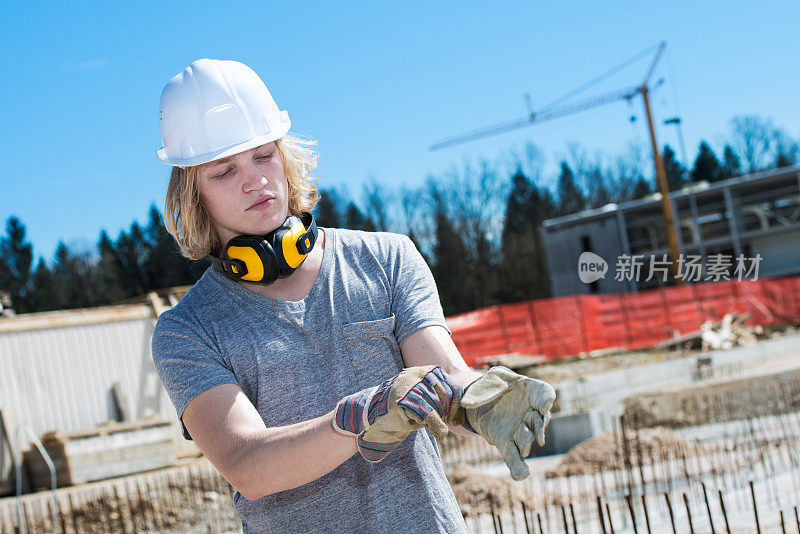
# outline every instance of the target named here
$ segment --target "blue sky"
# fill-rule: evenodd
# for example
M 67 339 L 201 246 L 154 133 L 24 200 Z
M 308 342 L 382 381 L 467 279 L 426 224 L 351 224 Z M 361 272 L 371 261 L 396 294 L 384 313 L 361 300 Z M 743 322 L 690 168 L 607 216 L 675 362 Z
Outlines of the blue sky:
M 240 60 L 252 67 L 267 84 L 281 109 L 288 109 L 295 132 L 316 138 L 321 156 L 321 187 L 338 187 L 357 197 L 368 179 L 393 189 L 403 184 L 413 188 L 463 162 L 495 161 L 533 141 L 546 155 L 545 175 L 552 175 L 571 141 L 592 152 L 622 153 L 631 142 L 646 143 L 641 102 L 613 104 L 562 119 L 433 153 L 427 146 L 443 138 L 525 115 L 524 93 L 528 92 L 537 108 L 663 39 L 669 47 L 656 76 L 666 80 L 653 99 L 658 121 L 680 113 L 691 158 L 701 137 L 719 149 L 734 115 L 755 113 L 772 119 L 796 139 L 800 133 L 798 46 L 796 36 L 800 5 L 797 1 L 751 2 L 538 2 L 408 2 L 385 6 L 348 2 L 194 2 L 115 3 L 79 2 L 5 3 L 0 10 L 0 61 L 2 65 L 0 145 L 4 148 L 0 198 L 0 220 L 16 214 L 25 224 L 36 255 L 50 259 L 59 239 L 75 247 L 93 247 L 102 228 L 114 237 L 135 219 L 144 220 L 153 201 L 162 209 L 169 168 L 156 160 L 155 151 L 160 145 L 157 118 L 158 98 L 166 81 L 193 60 L 203 57 Z M 637 83 L 647 67 L 642 60 L 583 96 Z M 658 127 L 659 143 L 677 145 L 674 128 Z

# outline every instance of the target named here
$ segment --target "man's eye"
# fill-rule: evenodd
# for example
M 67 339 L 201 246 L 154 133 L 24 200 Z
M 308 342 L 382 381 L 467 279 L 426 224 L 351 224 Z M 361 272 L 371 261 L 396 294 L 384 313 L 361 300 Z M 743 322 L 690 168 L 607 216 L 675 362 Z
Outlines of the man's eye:
M 273 154 L 274 153 L 269 153 L 269 154 L 262 156 L 260 156 L 256 159 L 263 160 L 267 160 L 272 158 Z
M 224 178 L 233 172 L 233 170 L 232 169 L 228 169 L 228 170 L 221 174 L 216 175 L 213 177 L 217 179 Z

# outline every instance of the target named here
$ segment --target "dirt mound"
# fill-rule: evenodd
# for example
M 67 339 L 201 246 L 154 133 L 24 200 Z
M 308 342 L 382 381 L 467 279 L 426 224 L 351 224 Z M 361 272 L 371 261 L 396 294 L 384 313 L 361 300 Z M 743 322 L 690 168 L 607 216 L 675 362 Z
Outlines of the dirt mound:
M 462 512 L 467 515 L 490 512 L 492 507 L 496 510 L 518 507 L 522 501 L 530 510 L 541 504 L 541 499 L 535 499 L 534 495 L 522 485 L 510 479 L 497 477 L 483 474 L 471 467 L 464 465 L 456 465 L 446 474 Z
M 680 428 L 711 423 L 743 419 L 760 415 L 779 414 L 800 408 L 800 369 L 787 369 L 776 373 L 691 385 L 682 388 L 643 394 L 625 400 L 625 419 L 631 421 L 637 421 L 639 426 Z
M 546 473 L 547 477 L 555 477 L 597 473 L 609 469 L 625 467 L 625 447 L 620 442 L 621 436 L 608 433 L 588 439 L 571 448 L 556 468 Z M 679 438 L 672 432 L 664 428 L 643 429 L 638 432 L 627 431 L 628 445 L 628 455 L 632 464 L 638 464 L 639 449 L 644 458 L 657 458 L 666 451 L 675 451 L 679 450 L 692 451 L 696 450 L 696 442 L 683 440 Z

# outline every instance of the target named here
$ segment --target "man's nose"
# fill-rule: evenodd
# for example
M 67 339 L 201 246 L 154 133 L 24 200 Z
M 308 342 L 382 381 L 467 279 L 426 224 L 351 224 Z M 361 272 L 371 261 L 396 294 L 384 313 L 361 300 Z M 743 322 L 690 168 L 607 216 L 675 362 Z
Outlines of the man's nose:
M 261 190 L 267 181 L 262 171 L 260 171 L 257 166 L 251 165 L 246 169 L 244 171 L 245 177 L 243 185 L 243 189 L 246 191 Z

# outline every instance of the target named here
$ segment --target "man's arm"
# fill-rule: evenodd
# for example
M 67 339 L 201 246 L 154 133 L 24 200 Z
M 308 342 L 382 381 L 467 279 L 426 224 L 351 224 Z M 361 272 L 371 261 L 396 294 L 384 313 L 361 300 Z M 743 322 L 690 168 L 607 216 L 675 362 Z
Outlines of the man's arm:
M 401 351 L 405 366 L 410 367 L 429 365 L 439 365 L 454 380 L 463 388 L 484 375 L 472 370 L 467 366 L 447 331 L 442 326 L 429 326 L 421 329 L 408 337 L 401 346 Z M 450 430 L 458 434 L 469 436 L 477 435 L 461 427 L 455 427 L 449 426 Z
M 295 488 L 319 478 L 333 470 L 358 451 L 354 438 L 336 432 L 331 424 L 333 411 L 316 418 L 287 426 L 267 428 L 262 418 L 240 387 L 234 384 L 223 384 L 205 391 L 190 401 L 183 413 L 182 420 L 196 444 L 225 478 L 247 499 L 256 500 L 273 493 Z

